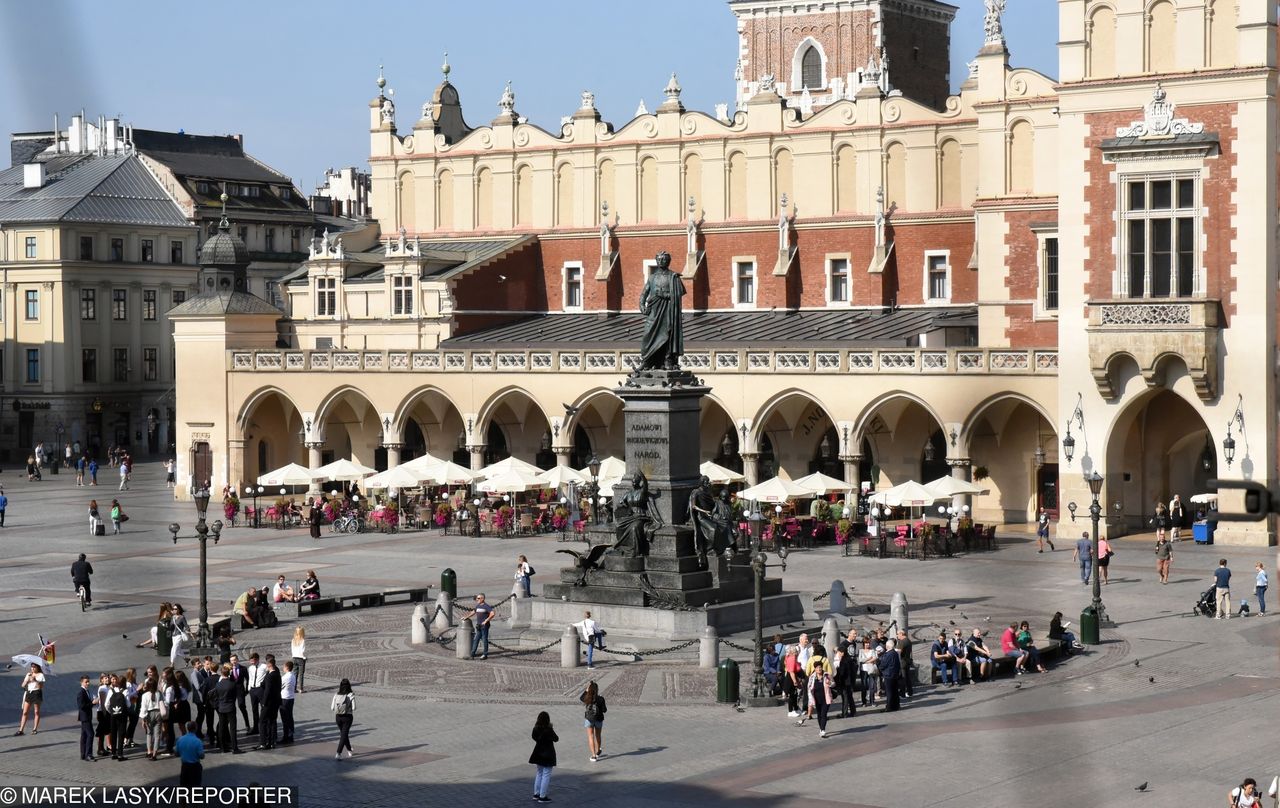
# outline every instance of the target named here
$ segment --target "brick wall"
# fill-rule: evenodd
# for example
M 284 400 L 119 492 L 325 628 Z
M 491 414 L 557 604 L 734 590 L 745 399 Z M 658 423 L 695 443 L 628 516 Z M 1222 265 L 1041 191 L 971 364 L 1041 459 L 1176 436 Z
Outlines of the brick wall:
M 1040 295 L 1039 239 L 1031 227 L 1032 223 L 1053 217 L 1053 211 L 1033 210 L 1029 211 L 1007 211 L 1003 213 L 1006 225 L 1005 242 L 1006 287 L 1009 301 L 1036 301 Z M 1009 324 L 1004 333 L 1011 348 L 1047 347 L 1057 345 L 1057 320 L 1035 320 L 1035 303 L 1008 303 L 1003 308 Z
M 1234 147 L 1238 132 L 1232 122 L 1237 109 L 1235 102 L 1177 107 L 1177 115 L 1204 124 L 1205 131 L 1218 133 L 1221 154 L 1205 159 L 1206 172 L 1202 184 L 1202 205 L 1208 212 L 1200 221 L 1206 244 L 1201 256 L 1207 297 L 1221 300 L 1227 323 L 1235 311 L 1235 283 L 1230 271 L 1237 257 L 1230 245 L 1237 235 L 1232 223 L 1237 207 L 1230 198 L 1235 185 L 1232 174 L 1237 160 Z M 1088 260 L 1085 267 L 1087 296 L 1091 299 L 1108 299 L 1112 297 L 1112 273 L 1117 269 L 1112 250 L 1117 227 L 1113 218 L 1117 199 L 1113 177 L 1115 166 L 1104 163 L 1098 147 L 1103 141 L 1115 136 L 1116 129 L 1143 117 L 1141 109 L 1125 112 L 1087 114 L 1089 156 L 1086 166 L 1089 182 L 1084 191 L 1089 213 Z
M 827 59 L 826 78 L 841 77 L 866 64 L 873 51 L 874 34 L 871 10 L 852 11 L 747 18 L 743 33 L 748 45 L 748 59 L 745 77 L 747 81 L 756 81 L 764 74 L 771 73 L 789 88 L 799 84 L 799 76 L 793 82 L 791 72 L 794 55 L 799 44 L 809 36 L 819 43 Z

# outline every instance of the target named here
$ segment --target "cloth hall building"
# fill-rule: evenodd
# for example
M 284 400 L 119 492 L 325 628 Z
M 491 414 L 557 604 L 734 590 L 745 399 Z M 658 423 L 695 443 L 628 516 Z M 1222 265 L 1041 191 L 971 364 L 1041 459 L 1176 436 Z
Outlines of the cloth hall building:
M 1156 501 L 1203 492 L 1213 476 L 1274 483 L 1277 193 L 1276 4 L 1259 0 L 1058 0 L 1058 78 L 1012 66 L 996 0 L 983 20 L 955 18 L 956 8 L 931 0 L 730 1 L 739 36 L 735 110 L 687 111 L 674 74 L 658 107 L 618 126 L 602 120 L 590 92 L 554 132 L 526 122 L 508 85 L 490 122 L 468 120 L 449 72 L 420 110 L 398 107 L 383 86 L 369 105 L 371 200 L 378 227 L 316 240 L 307 262 L 284 282 L 285 311 L 188 303 L 174 312 L 181 481 L 196 475 L 232 485 L 290 461 L 311 465 L 346 456 L 381 468 L 425 452 L 478 466 L 509 454 L 547 466 L 624 453 L 620 401 L 611 393 L 635 358 L 641 325 L 637 299 L 654 254 L 667 249 L 685 280 L 685 363 L 713 388 L 703 410 L 702 458 L 741 468 L 750 480 L 820 471 L 879 486 L 949 474 L 982 477 L 991 492 L 972 501 L 981 521 L 1029 522 L 1043 505 L 1071 531 L 1065 504 L 1091 502 L 1083 474 L 1101 472 L 1107 529 L 1115 535 L 1144 529 Z M 948 71 L 950 25 L 984 25 L 985 43 L 953 96 Z M 1273 544 L 1273 522 L 1221 524 L 1219 542 Z

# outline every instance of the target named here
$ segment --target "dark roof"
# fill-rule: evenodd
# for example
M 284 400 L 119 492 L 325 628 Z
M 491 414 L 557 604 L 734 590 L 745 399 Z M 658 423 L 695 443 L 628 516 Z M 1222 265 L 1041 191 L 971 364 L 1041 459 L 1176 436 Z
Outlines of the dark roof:
M 424 264 L 423 277 L 444 280 L 482 267 L 511 253 L 537 241 L 536 235 L 521 235 L 507 238 L 452 241 L 422 241 L 419 245 Z M 384 246 L 370 251 L 345 253 L 349 271 L 344 281 L 378 281 L 382 279 L 384 265 L 387 260 Z M 303 283 L 309 271 L 305 265 L 281 278 L 282 283 Z
M 140 129 L 135 129 L 132 136 L 135 148 L 165 165 L 176 174 L 183 177 L 196 177 L 219 180 L 292 184 L 289 178 L 254 159 L 244 151 L 242 143 L 233 136 L 192 135 Z
M 24 188 L 24 168 L 21 164 L 0 172 L 0 223 L 63 221 L 181 227 L 189 225 L 181 209 L 167 194 L 134 153 L 100 156 L 91 154 L 61 155 L 42 161 L 47 176 L 41 188 Z
M 246 292 L 224 290 L 216 292 L 203 293 L 187 300 L 170 310 L 168 317 L 183 316 L 209 316 L 255 314 L 265 314 L 283 317 L 285 313 L 261 298 Z
M 1186 150 L 1202 150 L 1210 153 L 1219 147 L 1219 135 L 1215 132 L 1201 132 L 1199 133 L 1183 133 L 1167 137 L 1153 137 L 1131 136 L 1111 138 L 1100 142 L 1099 147 L 1104 153 L 1121 152 L 1152 152 Z
M 977 328 L 977 315 L 975 307 L 901 309 L 889 312 L 861 310 L 820 310 L 686 313 L 683 321 L 685 349 L 779 347 L 904 347 L 913 336 L 943 328 Z M 479 348 L 501 346 L 614 349 L 640 346 L 645 321 L 639 313 L 606 314 L 594 313 L 546 314 L 448 339 L 441 344 L 445 348 Z
M 206 241 L 200 248 L 199 263 L 202 267 L 226 266 L 231 267 L 246 267 L 250 262 L 249 252 L 243 240 L 230 232 L 229 224 L 223 219 L 218 232 Z

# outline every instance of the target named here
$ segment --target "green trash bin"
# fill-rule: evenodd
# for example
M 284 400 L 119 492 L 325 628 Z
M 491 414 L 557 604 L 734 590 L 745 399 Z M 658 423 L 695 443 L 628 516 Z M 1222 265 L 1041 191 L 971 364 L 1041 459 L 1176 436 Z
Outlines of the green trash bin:
M 732 659 L 725 658 L 719 665 L 717 669 L 717 703 L 736 703 L 739 699 L 739 665 Z
M 170 624 L 163 622 L 157 623 L 156 643 L 155 648 L 158 656 L 169 657 L 172 647 L 172 636 Z
M 1099 622 L 1097 610 L 1091 605 L 1084 608 L 1080 616 L 1080 643 L 1086 645 L 1096 645 L 1100 644 Z
M 457 596 L 457 580 L 456 573 L 452 568 L 447 568 L 442 571 L 440 581 L 440 590 L 449 594 L 451 598 L 456 600 Z

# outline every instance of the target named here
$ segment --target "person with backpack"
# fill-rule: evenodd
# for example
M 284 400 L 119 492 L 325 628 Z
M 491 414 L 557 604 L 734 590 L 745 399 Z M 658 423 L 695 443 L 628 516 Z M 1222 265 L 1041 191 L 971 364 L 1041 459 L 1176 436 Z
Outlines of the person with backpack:
M 1229 791 L 1228 798 L 1228 808 L 1261 808 L 1262 804 L 1261 795 L 1257 788 L 1257 784 L 1255 778 L 1245 778 L 1241 785 Z
M 353 715 L 355 708 L 354 696 L 349 679 L 343 678 L 340 683 L 338 689 L 331 702 L 331 710 L 335 715 L 335 719 L 340 735 L 335 759 L 340 759 L 344 747 L 349 758 L 353 756 L 353 752 L 349 738 L 349 734 L 353 721 Z
M 113 535 L 119 535 L 121 532 L 121 523 L 127 519 L 118 500 L 113 499 L 110 511 L 110 516 L 113 526 Z
M 819 727 L 819 738 L 828 738 L 826 727 L 829 707 L 832 699 L 832 679 L 829 667 L 821 664 L 822 659 L 819 663 L 811 665 L 806 687 L 809 693 L 809 703 L 811 708 L 816 715 Z M 820 659 L 816 653 L 811 662 Z M 802 718 L 799 723 L 804 723 Z
M 584 619 L 572 625 L 578 629 L 586 645 L 587 661 L 587 670 L 593 669 L 593 652 L 597 648 L 604 650 L 604 637 L 606 633 L 592 617 L 590 610 L 584 612 Z
M 515 586 L 512 594 L 518 597 L 531 598 L 531 578 L 535 573 L 534 569 L 529 563 L 525 555 L 519 555 L 514 575 L 515 581 Z
M 599 694 L 598 687 L 596 681 L 591 681 L 584 692 L 580 697 L 580 701 L 585 705 L 584 716 L 584 726 L 587 736 L 591 761 L 595 762 L 604 755 L 602 736 L 602 727 L 607 708 L 604 697 Z
M 559 739 L 552 726 L 548 711 L 543 711 L 538 714 L 531 735 L 535 745 L 528 762 L 537 767 L 535 777 L 533 798 L 540 802 L 551 802 L 547 794 L 553 770 L 557 762 L 555 746 Z
M 110 746 L 112 759 L 122 761 L 126 759 L 124 742 L 129 719 L 129 703 L 122 684 L 121 678 L 113 673 L 110 678 L 110 688 L 106 706 L 106 710 L 110 718 Z

